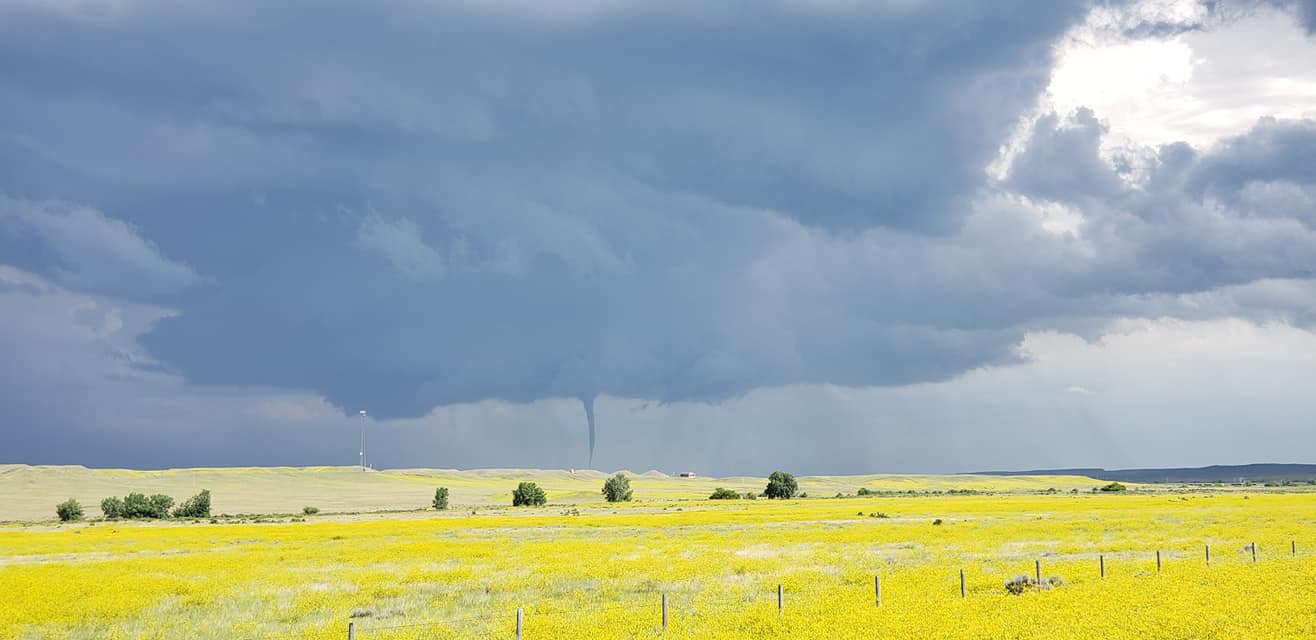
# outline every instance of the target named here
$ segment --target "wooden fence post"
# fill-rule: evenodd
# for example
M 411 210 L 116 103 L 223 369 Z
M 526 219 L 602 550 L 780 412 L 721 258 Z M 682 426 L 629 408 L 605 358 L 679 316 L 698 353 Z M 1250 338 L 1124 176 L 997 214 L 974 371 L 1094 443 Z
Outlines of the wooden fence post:
M 966 586 L 964 570 L 962 568 L 959 573 L 960 579 L 960 583 L 961 597 L 964 598 L 966 597 Z
M 1296 558 L 1296 540 L 1291 540 L 1291 555 Z
M 779 584 L 777 591 L 777 602 L 779 614 L 784 613 L 784 589 L 782 584 Z
M 876 604 L 879 608 L 882 604 L 882 591 L 881 584 L 880 575 L 875 575 L 875 586 Z
M 1105 571 L 1104 554 L 1099 555 L 1100 578 L 1105 579 Z
M 348 629 L 348 640 L 355 640 L 354 622 L 349 622 Z
M 1040 560 L 1035 560 L 1035 570 L 1036 582 L 1040 585 L 1042 581 L 1042 575 L 1041 569 Z
M 1156 554 L 1157 568 L 1157 572 L 1160 573 L 1162 568 L 1161 552 L 1157 549 Z
M 1210 547 L 1208 543 L 1205 547 L 1205 555 L 1206 565 L 1209 566 L 1210 564 Z
M 663 593 L 661 598 L 662 614 L 662 628 L 665 632 L 668 626 L 668 597 L 666 593 Z
M 516 640 L 522 640 L 523 634 L 523 609 L 519 606 L 516 611 L 516 631 L 515 636 Z
M 1257 559 L 1257 546 L 1254 540 L 1251 544 L 1251 549 L 1252 559 L 1255 563 Z

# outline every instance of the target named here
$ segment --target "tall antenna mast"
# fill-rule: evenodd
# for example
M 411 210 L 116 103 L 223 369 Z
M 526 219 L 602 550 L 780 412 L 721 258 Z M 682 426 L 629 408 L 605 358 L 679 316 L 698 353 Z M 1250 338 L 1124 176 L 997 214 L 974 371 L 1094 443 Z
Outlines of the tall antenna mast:
M 359 456 L 360 456 L 360 469 L 363 473 L 366 469 L 364 456 L 366 443 L 365 436 L 365 429 L 368 416 L 366 410 L 360 410 L 359 414 L 361 418 L 361 440 Z

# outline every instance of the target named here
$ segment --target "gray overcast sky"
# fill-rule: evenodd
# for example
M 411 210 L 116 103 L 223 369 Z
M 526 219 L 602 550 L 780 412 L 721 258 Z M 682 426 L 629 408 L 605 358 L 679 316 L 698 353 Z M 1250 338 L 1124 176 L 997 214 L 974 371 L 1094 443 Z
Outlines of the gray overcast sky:
M 287 3 L 126 0 L 0 1 L 0 462 L 140 467 L 356 463 L 358 410 L 369 409 L 369 460 L 378 467 L 587 466 L 609 469 L 763 473 L 780 466 L 804 473 L 898 472 L 1070 466 L 1148 466 L 1316 460 L 1316 134 L 1316 2 L 827 0 L 629 2 L 622 0 Z M 597 443 L 586 428 L 586 408 L 597 416 Z

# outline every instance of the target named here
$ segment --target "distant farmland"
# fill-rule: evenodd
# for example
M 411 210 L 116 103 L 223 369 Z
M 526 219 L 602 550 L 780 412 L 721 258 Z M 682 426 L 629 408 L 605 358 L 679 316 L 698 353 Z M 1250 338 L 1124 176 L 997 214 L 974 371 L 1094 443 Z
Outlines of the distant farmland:
M 512 488 L 523 479 L 536 482 L 547 491 L 550 502 L 580 504 L 601 502 L 600 486 L 608 474 L 596 471 L 490 469 L 465 471 L 416 469 L 362 472 L 356 467 L 182 469 L 158 471 L 91 469 L 78 466 L 0 465 L 0 521 L 54 519 L 54 505 L 70 497 L 80 500 L 90 517 L 100 515 L 98 506 L 103 498 L 135 491 L 148 494 L 161 493 L 181 499 L 207 488 L 214 494 L 213 513 L 300 513 L 304 506 L 315 506 L 324 513 L 408 510 L 428 507 L 437 486 L 450 487 L 452 507 L 508 505 Z M 971 475 L 869 475 L 851 476 L 800 477 L 800 489 L 816 497 L 855 492 L 861 487 L 883 491 L 967 489 L 998 492 L 1078 489 L 1085 492 L 1101 482 L 1085 477 L 998 477 Z M 638 496 L 645 500 L 702 499 L 719 486 L 743 492 L 763 490 L 763 478 L 682 478 L 651 471 L 633 475 L 643 489 Z

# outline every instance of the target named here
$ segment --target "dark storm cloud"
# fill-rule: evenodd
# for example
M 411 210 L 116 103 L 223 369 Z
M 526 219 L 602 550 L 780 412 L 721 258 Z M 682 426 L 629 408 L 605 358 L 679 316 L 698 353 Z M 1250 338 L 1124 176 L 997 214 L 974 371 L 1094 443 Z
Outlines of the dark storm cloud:
M 128 3 L 93 10 L 14 5 L 0 7 L 0 263 L 47 276 L 38 286 L 15 274 L 5 303 L 54 331 L 74 309 L 122 304 L 136 313 L 134 322 L 42 348 L 97 362 L 85 383 L 107 398 L 130 387 L 96 387 L 96 375 L 131 381 L 148 396 L 185 393 L 181 387 L 306 390 L 350 412 L 363 405 L 382 418 L 424 415 L 436 406 L 492 398 L 517 402 L 606 395 L 660 401 L 720 401 L 764 387 L 827 382 L 852 387 L 944 380 L 982 366 L 1019 362 L 1018 343 L 1029 329 L 1099 325 L 1109 316 L 1175 308 L 1161 297 L 1269 280 L 1312 276 L 1312 124 L 1268 121 L 1211 151 L 1180 145 L 1129 151 L 1117 170 L 1097 152 L 1106 129 L 1091 111 L 1039 119 L 1000 185 L 984 172 L 1048 82 L 1053 42 L 1085 14 L 1080 3 L 796 3 L 725 5 L 670 3 L 644 8 L 603 4 L 188 5 Z M 1070 234 L 1044 228 L 1038 209 L 1063 206 L 1079 220 Z M 272 419 L 250 415 L 231 426 L 216 418 L 194 428 L 248 433 Z M 25 377 L 16 358 L 0 366 L 10 396 Z M 285 430 L 275 450 L 296 451 L 311 427 Z M 33 355 L 19 326 L 4 349 Z M 241 440 L 210 434 L 208 447 L 226 452 Z M 34 423 L 53 398 L 27 397 Z M 1237 296 L 1207 302 L 1240 315 Z M 82 412 L 69 420 L 87 431 L 95 418 Z
M 928 326 L 900 307 L 918 302 L 914 286 L 890 301 L 856 299 L 865 280 L 906 279 L 908 274 L 817 272 L 809 244 L 872 227 L 910 235 L 954 233 L 986 178 L 981 170 L 1048 80 L 1051 41 L 1083 14 L 1075 2 L 1009 7 L 927 1 L 882 7 L 757 5 L 744 12 L 694 5 L 556 15 L 402 3 L 368 10 L 320 3 L 299 12 L 223 7 L 202 11 L 166 5 L 90 19 L 12 8 L 7 16 L 8 118 L 29 155 L 62 166 L 89 199 L 105 204 L 217 282 L 179 299 L 180 312 L 143 339 L 152 353 L 198 383 L 311 387 L 346 405 L 367 404 L 383 415 L 420 414 L 437 404 L 493 397 L 522 401 L 548 396 L 589 397 L 602 392 L 660 399 L 719 399 L 765 385 L 820 381 L 881 385 L 941 378 L 980 364 L 1007 361 L 1017 334 L 997 326 Z M 9 187 L 22 195 L 47 196 L 52 184 L 27 179 Z M 50 39 L 74 44 L 58 55 L 43 54 Z
M 1313 189 L 1316 185 L 1316 122 L 1263 119 L 1246 133 L 1222 141 L 1205 154 L 1181 142 L 1147 150 L 1124 150 L 1124 167 L 1141 166 L 1141 175 L 1118 176 L 1118 169 L 1096 156 L 1104 129 L 1085 109 L 1062 122 L 1054 114 L 1039 119 L 1025 150 L 1013 162 L 1007 184 L 1030 196 L 1067 203 L 1085 216 L 1081 231 L 1093 249 L 1084 273 L 1065 283 L 1070 295 L 1102 292 L 1136 295 L 1155 293 L 1185 293 L 1245 283 L 1264 278 L 1310 278 L 1316 270 L 1316 235 L 1313 231 Z

